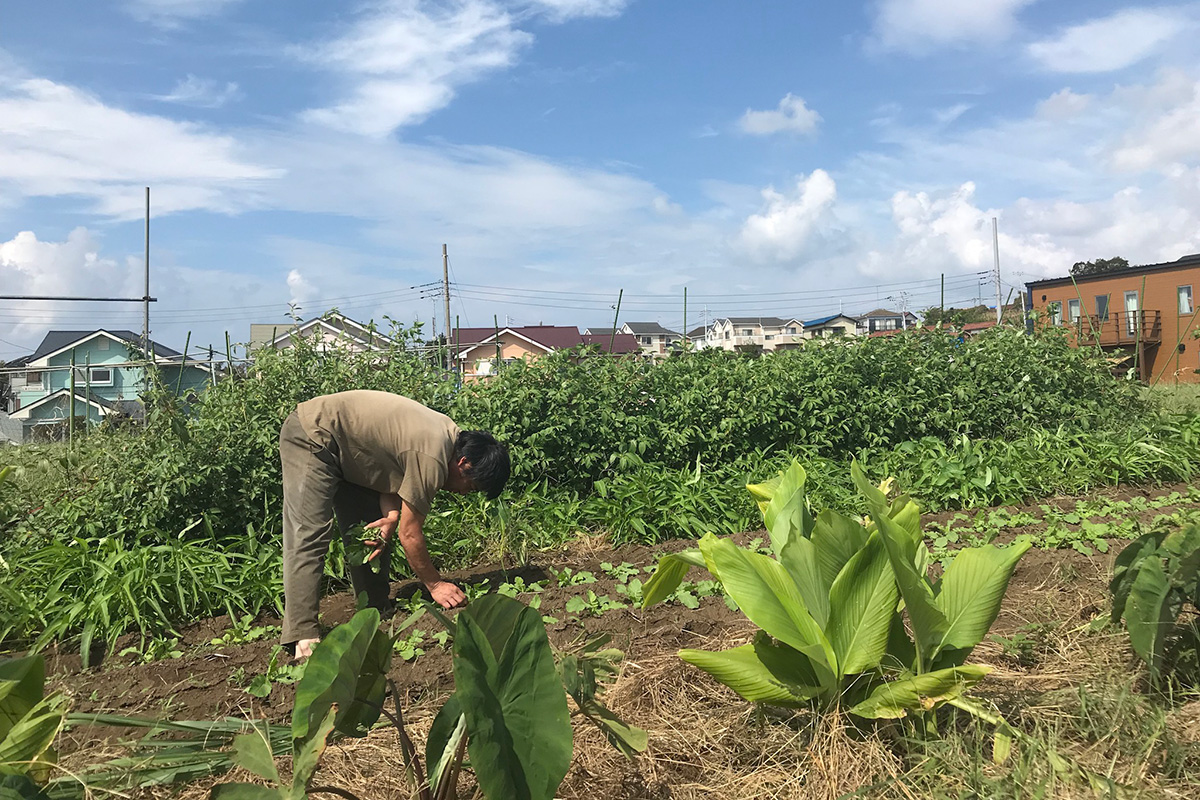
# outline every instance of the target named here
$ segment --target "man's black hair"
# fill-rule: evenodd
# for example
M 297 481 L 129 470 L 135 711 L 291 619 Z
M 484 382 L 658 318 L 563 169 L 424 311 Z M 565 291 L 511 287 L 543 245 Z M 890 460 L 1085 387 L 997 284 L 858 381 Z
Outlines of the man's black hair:
M 459 432 L 454 447 L 453 458 L 455 462 L 464 457 L 471 467 L 463 473 L 490 499 L 495 499 L 500 494 L 508 480 L 511 468 L 508 447 L 497 440 L 491 434 L 484 431 L 473 430 Z

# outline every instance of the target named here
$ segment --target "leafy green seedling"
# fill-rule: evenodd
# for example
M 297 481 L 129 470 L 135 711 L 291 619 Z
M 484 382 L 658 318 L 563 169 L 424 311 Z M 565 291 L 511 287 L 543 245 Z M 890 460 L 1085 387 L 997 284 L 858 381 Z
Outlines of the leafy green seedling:
M 588 571 L 582 571 L 576 572 L 568 568 L 564 568 L 563 570 L 554 574 L 556 582 L 559 587 L 568 587 L 595 583 L 597 579 L 594 574 Z
M 601 571 L 619 583 L 625 584 L 631 578 L 639 574 L 639 568 L 627 562 L 615 565 L 609 562 L 601 562 L 600 567 Z
M 231 622 L 230 627 L 221 637 L 211 639 L 211 644 L 216 646 L 229 645 L 239 645 L 257 641 L 267 638 L 280 630 L 278 626 L 254 625 L 254 615 L 247 614 Z
M 515 599 L 520 594 L 531 593 L 536 594 L 543 591 L 543 586 L 536 582 L 527 584 L 522 577 L 517 576 L 510 582 L 503 583 L 497 590 L 498 593 Z
M 268 663 L 268 667 L 265 673 L 254 676 L 245 687 L 245 691 L 253 696 L 263 699 L 267 698 L 275 685 L 293 684 L 303 676 L 305 662 L 297 663 L 288 663 L 282 659 L 284 652 L 282 646 L 276 645 L 273 649 Z
M 568 599 L 564 609 L 569 613 L 581 613 L 586 612 L 592 616 L 598 617 L 609 611 L 627 608 L 627 604 L 612 600 L 606 595 L 597 595 L 593 590 L 588 590 L 586 595 L 577 595 Z

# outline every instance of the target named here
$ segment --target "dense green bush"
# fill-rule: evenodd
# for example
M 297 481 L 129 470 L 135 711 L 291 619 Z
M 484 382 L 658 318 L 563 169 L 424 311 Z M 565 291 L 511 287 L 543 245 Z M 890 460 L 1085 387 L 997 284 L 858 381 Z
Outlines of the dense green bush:
M 109 536 L 124 554 L 178 542 L 253 561 L 258 573 L 275 575 L 281 501 L 277 440 L 280 423 L 299 401 L 356 387 L 398 392 L 447 413 L 465 428 L 490 429 L 513 447 L 514 475 L 504 503 L 441 498 L 428 524 L 432 551 L 446 563 L 470 562 L 488 544 L 514 549 L 551 545 L 584 530 L 607 530 L 620 542 L 730 532 L 751 527 L 756 513 L 741 487 L 797 457 L 818 466 L 817 474 L 844 475 L 846 460 L 855 455 L 875 474 L 895 474 L 930 509 L 1012 501 L 1107 483 L 1187 478 L 1198 469 L 1200 422 L 1159 418 L 1128 382 L 1113 379 L 1092 350 L 1070 348 L 1062 337 L 996 330 L 964 342 L 942 331 L 811 343 L 798 350 L 754 358 L 718 351 L 690 353 L 658 363 L 573 352 L 509 366 L 491 381 L 464 385 L 413 348 L 415 332 L 396 329 L 393 349 L 364 356 L 320 349 L 303 342 L 292 350 L 260 352 L 253 365 L 218 382 L 185 408 L 165 390 L 154 396 L 145 430 L 113 430 L 86 437 L 69 449 L 60 445 L 15 448 L 15 469 L 2 491 L 13 522 L 0 521 L 0 567 L 6 592 L 0 614 L 0 643 L 26 641 L 46 631 L 79 632 L 90 622 L 98 638 L 137 624 L 145 630 L 230 607 L 252 611 L 279 599 L 275 580 L 250 581 L 180 572 L 175 551 L 136 560 L 142 578 L 178 584 L 163 595 L 142 591 L 131 603 L 113 599 L 114 614 L 80 611 L 69 619 L 44 604 L 47 596 L 72 597 L 93 607 L 123 585 L 103 571 L 114 551 L 96 543 Z M 853 507 L 851 486 L 815 483 L 813 494 L 834 507 Z M 219 579 L 226 588 L 211 602 L 195 599 Z

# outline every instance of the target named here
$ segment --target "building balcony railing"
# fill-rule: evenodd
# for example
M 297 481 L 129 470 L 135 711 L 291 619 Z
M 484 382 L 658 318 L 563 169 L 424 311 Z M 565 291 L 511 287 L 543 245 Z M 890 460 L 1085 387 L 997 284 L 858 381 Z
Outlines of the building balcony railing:
M 733 337 L 734 347 L 749 346 L 760 346 L 764 344 L 764 338 L 761 336 L 737 336 Z
M 1161 342 L 1162 331 L 1161 312 L 1154 310 L 1143 310 L 1131 312 L 1114 312 L 1107 315 L 1084 315 L 1076 321 L 1077 331 L 1083 340 L 1103 346 L 1133 346 L 1140 342 L 1147 344 L 1155 344 Z

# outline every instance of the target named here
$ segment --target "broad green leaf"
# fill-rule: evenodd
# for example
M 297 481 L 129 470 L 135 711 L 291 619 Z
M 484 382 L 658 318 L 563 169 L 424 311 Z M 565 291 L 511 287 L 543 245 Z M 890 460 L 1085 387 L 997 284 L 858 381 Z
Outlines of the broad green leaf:
M 811 536 L 826 593 L 838 574 L 853 555 L 865 546 L 869 536 L 865 527 L 855 520 L 831 510 L 825 510 L 818 513 Z
M 961 549 L 946 570 L 940 582 L 936 602 L 949 624 L 938 648 L 959 650 L 963 658 L 985 637 L 999 612 L 1012 574 L 1017 563 L 1031 545 L 1030 541 L 1023 539 L 1003 548 L 988 545 Z
M 773 639 L 763 631 L 757 631 L 751 643 L 756 657 L 772 674 L 777 680 L 787 685 L 800 694 L 806 694 L 797 687 L 810 687 L 823 690 L 832 686 L 832 673 L 820 675 L 811 660 L 801 652 L 784 643 Z
M 868 507 L 872 513 L 877 509 L 882 510 L 887 508 L 886 495 L 867 478 L 856 458 L 851 463 L 851 474 L 853 482 L 863 496 L 868 502 Z
M 466 719 L 461 710 L 456 695 L 451 695 L 436 717 L 427 738 L 426 751 L 426 763 L 430 789 L 436 792 L 443 779 L 453 767 L 459 748 L 466 733 Z
M 915 541 L 919 542 L 923 540 L 923 536 L 920 526 L 920 513 L 918 505 L 907 495 L 901 495 L 892 502 L 888 510 L 888 516 Z
M 801 707 L 819 691 L 818 687 L 790 685 L 778 679 L 775 674 L 764 665 L 757 655 L 753 643 L 717 652 L 689 649 L 679 650 L 680 658 L 706 672 L 748 701 L 790 707 Z
M 792 578 L 780 563 L 764 555 L 743 550 L 728 540 L 717 540 L 710 545 L 712 557 L 726 591 L 746 616 L 768 634 L 805 654 L 816 664 L 819 674 L 832 673 L 835 657 L 827 639 L 807 609 Z
M 605 733 L 607 739 L 615 748 L 628 758 L 645 751 L 648 744 L 648 734 L 644 729 L 627 723 L 605 706 L 593 698 L 586 698 L 579 705 L 580 712 Z
M 805 471 L 798 461 L 793 460 L 789 467 L 784 471 L 772 497 L 763 513 L 765 526 L 769 534 L 773 551 L 778 559 L 787 543 L 795 537 L 805 537 L 811 532 L 813 521 L 807 502 L 805 487 L 807 476 Z
M 967 689 L 983 678 L 992 669 L 979 665 L 965 665 L 931 672 L 881 684 L 867 698 L 850 709 L 850 713 L 866 718 L 877 719 L 900 718 L 910 713 L 931 711 L 946 702 L 959 696 Z
M 459 614 L 453 658 L 456 693 L 467 722 L 468 750 L 479 787 L 487 798 L 514 798 L 532 800 L 551 800 L 567 771 L 572 754 L 572 736 L 566 697 L 539 613 L 522 606 L 503 652 L 497 656 L 473 615 L 474 604 Z M 521 605 L 518 601 L 497 595 L 497 601 Z
M 707 567 L 700 550 L 687 550 L 661 557 L 654 573 L 643 586 L 642 609 L 648 608 L 670 597 L 677 589 L 688 572 L 693 567 Z
M 926 577 L 918 572 L 914 564 L 919 546 L 896 523 L 879 510 L 871 512 L 886 550 L 914 633 L 918 661 L 928 661 L 941 643 L 949 624 L 936 602 Z
M 15 659 L 0 659 L 0 740 L 6 735 L 11 727 L 43 699 L 45 676 L 45 664 L 43 656 L 39 654 Z
M 1174 626 L 1177 614 L 1172 598 L 1172 589 L 1159 556 L 1153 556 L 1143 560 L 1137 570 L 1126 606 L 1125 617 L 1132 647 L 1147 663 L 1153 681 L 1157 683 L 1162 666 L 1166 638 Z
M 43 789 L 26 775 L 20 774 L 0 774 L 0 800 L 50 800 L 48 796 Z
M 829 594 L 830 616 L 826 632 L 837 659 L 836 674 L 840 677 L 878 668 L 886 651 L 890 626 L 897 607 L 898 591 L 887 551 L 877 530 L 863 548 L 850 559 L 834 581 Z
M 37 766 L 36 762 L 51 764 L 54 760 L 54 754 L 51 748 L 64 722 L 65 716 L 61 696 L 53 695 L 43 699 L 11 727 L 5 737 L 0 742 L 0 772 L 12 772 L 31 773 L 35 779 L 43 780 L 45 770 Z
M 213 786 L 211 792 L 211 800 L 281 800 L 285 797 L 285 793 L 277 788 L 247 783 L 226 783 Z
M 267 780 L 277 784 L 281 782 L 275 763 L 270 743 L 266 738 L 265 733 L 259 730 L 254 731 L 234 737 L 232 759 L 234 763 Z
M 781 472 L 764 482 L 757 484 L 747 484 L 747 488 L 754 497 L 761 513 L 765 515 L 766 509 L 783 479 L 783 473 Z
M 373 645 L 380 621 L 378 610 L 368 608 L 356 613 L 350 621 L 334 628 L 317 646 L 306 664 L 304 674 L 297 686 L 292 722 L 293 738 L 302 739 L 323 719 L 330 708 L 337 705 L 337 719 L 352 719 L 359 724 L 371 714 L 370 710 L 354 708 L 359 689 L 359 676 Z M 372 674 L 369 681 L 376 681 Z
M 1114 624 L 1119 622 L 1123 617 L 1127 600 L 1137 572 L 1137 567 L 1143 559 L 1151 556 L 1155 553 L 1166 537 L 1167 531 L 1162 531 L 1146 534 L 1128 544 L 1115 559 L 1113 569 L 1113 576 L 1109 584 L 1109 590 L 1113 597 L 1111 620 Z
M 829 585 L 824 582 L 818 563 L 816 550 L 812 541 L 802 536 L 793 536 L 787 541 L 778 557 L 779 562 L 783 565 L 794 582 L 807 608 L 819 626 L 824 628 L 829 618 Z
M 471 604 L 471 616 L 473 621 L 483 632 L 487 638 L 492 651 L 497 657 L 503 652 L 505 645 L 509 639 L 525 606 L 519 602 L 510 602 L 511 598 L 494 593 L 482 596 Z
M 311 735 L 302 740 L 294 740 L 293 773 L 290 795 L 294 800 L 298 800 L 305 795 L 310 780 L 315 773 L 328 742 L 329 735 L 334 728 L 337 710 L 331 708 L 323 719 L 310 730 Z

